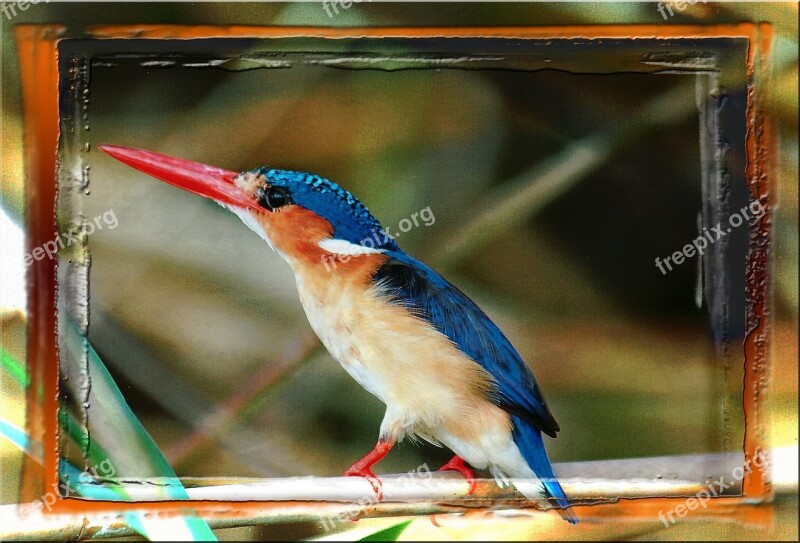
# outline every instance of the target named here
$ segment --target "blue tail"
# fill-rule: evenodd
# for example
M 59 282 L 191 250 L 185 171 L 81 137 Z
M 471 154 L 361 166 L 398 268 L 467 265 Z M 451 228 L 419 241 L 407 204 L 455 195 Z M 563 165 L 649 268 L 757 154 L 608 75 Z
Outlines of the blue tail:
M 557 479 L 546 452 L 540 431 L 528 422 L 512 414 L 512 436 L 519 449 L 529 466 L 541 481 L 547 494 L 554 499 L 561 508 L 559 512 L 563 518 L 572 524 L 577 524 L 578 520 L 571 510 L 566 496 Z

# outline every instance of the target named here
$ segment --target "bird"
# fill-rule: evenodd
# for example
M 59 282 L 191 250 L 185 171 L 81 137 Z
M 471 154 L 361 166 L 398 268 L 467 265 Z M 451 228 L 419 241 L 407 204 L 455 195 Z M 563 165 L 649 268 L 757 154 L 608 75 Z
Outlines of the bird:
M 356 382 L 387 406 L 375 447 L 343 474 L 366 478 L 379 500 L 383 498 L 382 485 L 372 468 L 403 438 L 448 447 L 455 456 L 440 469 L 458 471 L 467 479 L 470 494 L 476 488 L 473 468 L 488 470 L 500 486 L 512 484 L 527 498 L 540 501 L 543 494 L 564 519 L 575 525 L 578 521 L 548 459 L 542 434 L 555 438 L 559 429 L 532 371 L 498 326 L 464 293 L 424 263 L 403 251 L 361 201 L 337 184 L 319 175 L 267 167 L 235 172 L 150 151 L 114 145 L 100 145 L 102 151 L 130 167 L 185 190 L 210 199 L 234 213 L 288 263 L 294 273 L 298 295 L 310 325 L 330 354 Z

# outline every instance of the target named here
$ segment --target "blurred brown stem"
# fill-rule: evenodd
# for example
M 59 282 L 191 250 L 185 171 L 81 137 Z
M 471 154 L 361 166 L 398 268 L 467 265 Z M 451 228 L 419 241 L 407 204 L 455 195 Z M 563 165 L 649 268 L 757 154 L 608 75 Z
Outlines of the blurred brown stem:
M 247 382 L 244 387 L 219 406 L 215 411 L 204 417 L 191 433 L 182 440 L 165 449 L 165 455 L 172 465 L 176 465 L 183 461 L 214 438 L 242 413 L 252 400 L 256 398 L 304 362 L 320 349 L 320 344 L 314 334 L 308 334 L 298 340 L 291 342 L 282 355 L 275 360 L 266 363 L 260 372 Z

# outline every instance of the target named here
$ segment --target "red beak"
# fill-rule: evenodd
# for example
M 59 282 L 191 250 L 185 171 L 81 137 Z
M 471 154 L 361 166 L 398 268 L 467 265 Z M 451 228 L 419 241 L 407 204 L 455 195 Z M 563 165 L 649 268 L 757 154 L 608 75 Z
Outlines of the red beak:
M 193 193 L 209 198 L 222 203 L 242 208 L 251 208 L 261 209 L 252 197 L 237 187 L 232 180 L 240 174 L 207 165 L 134 148 L 106 145 L 100 145 L 99 148 L 112 157 L 131 167 L 156 178 Z

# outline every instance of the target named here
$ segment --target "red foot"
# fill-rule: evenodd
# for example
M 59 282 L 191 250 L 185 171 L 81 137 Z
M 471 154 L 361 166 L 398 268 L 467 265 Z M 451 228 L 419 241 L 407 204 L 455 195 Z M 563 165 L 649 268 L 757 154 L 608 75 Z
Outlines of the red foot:
M 368 468 L 357 470 L 352 467 L 343 473 L 344 476 L 359 476 L 365 478 L 372 486 L 376 494 L 378 501 L 382 501 L 383 497 L 382 483 L 380 479 Z
M 386 456 L 393 445 L 393 442 L 385 441 L 379 441 L 373 450 L 351 466 L 348 470 L 344 472 L 343 476 L 357 476 L 364 477 L 372 486 L 376 494 L 378 501 L 382 501 L 383 497 L 382 481 L 372 472 L 371 467 L 381 460 Z
M 473 470 L 468 467 L 463 459 L 456 455 L 437 471 L 456 471 L 462 474 L 469 484 L 469 489 L 468 494 L 471 495 L 475 492 L 476 483 Z

